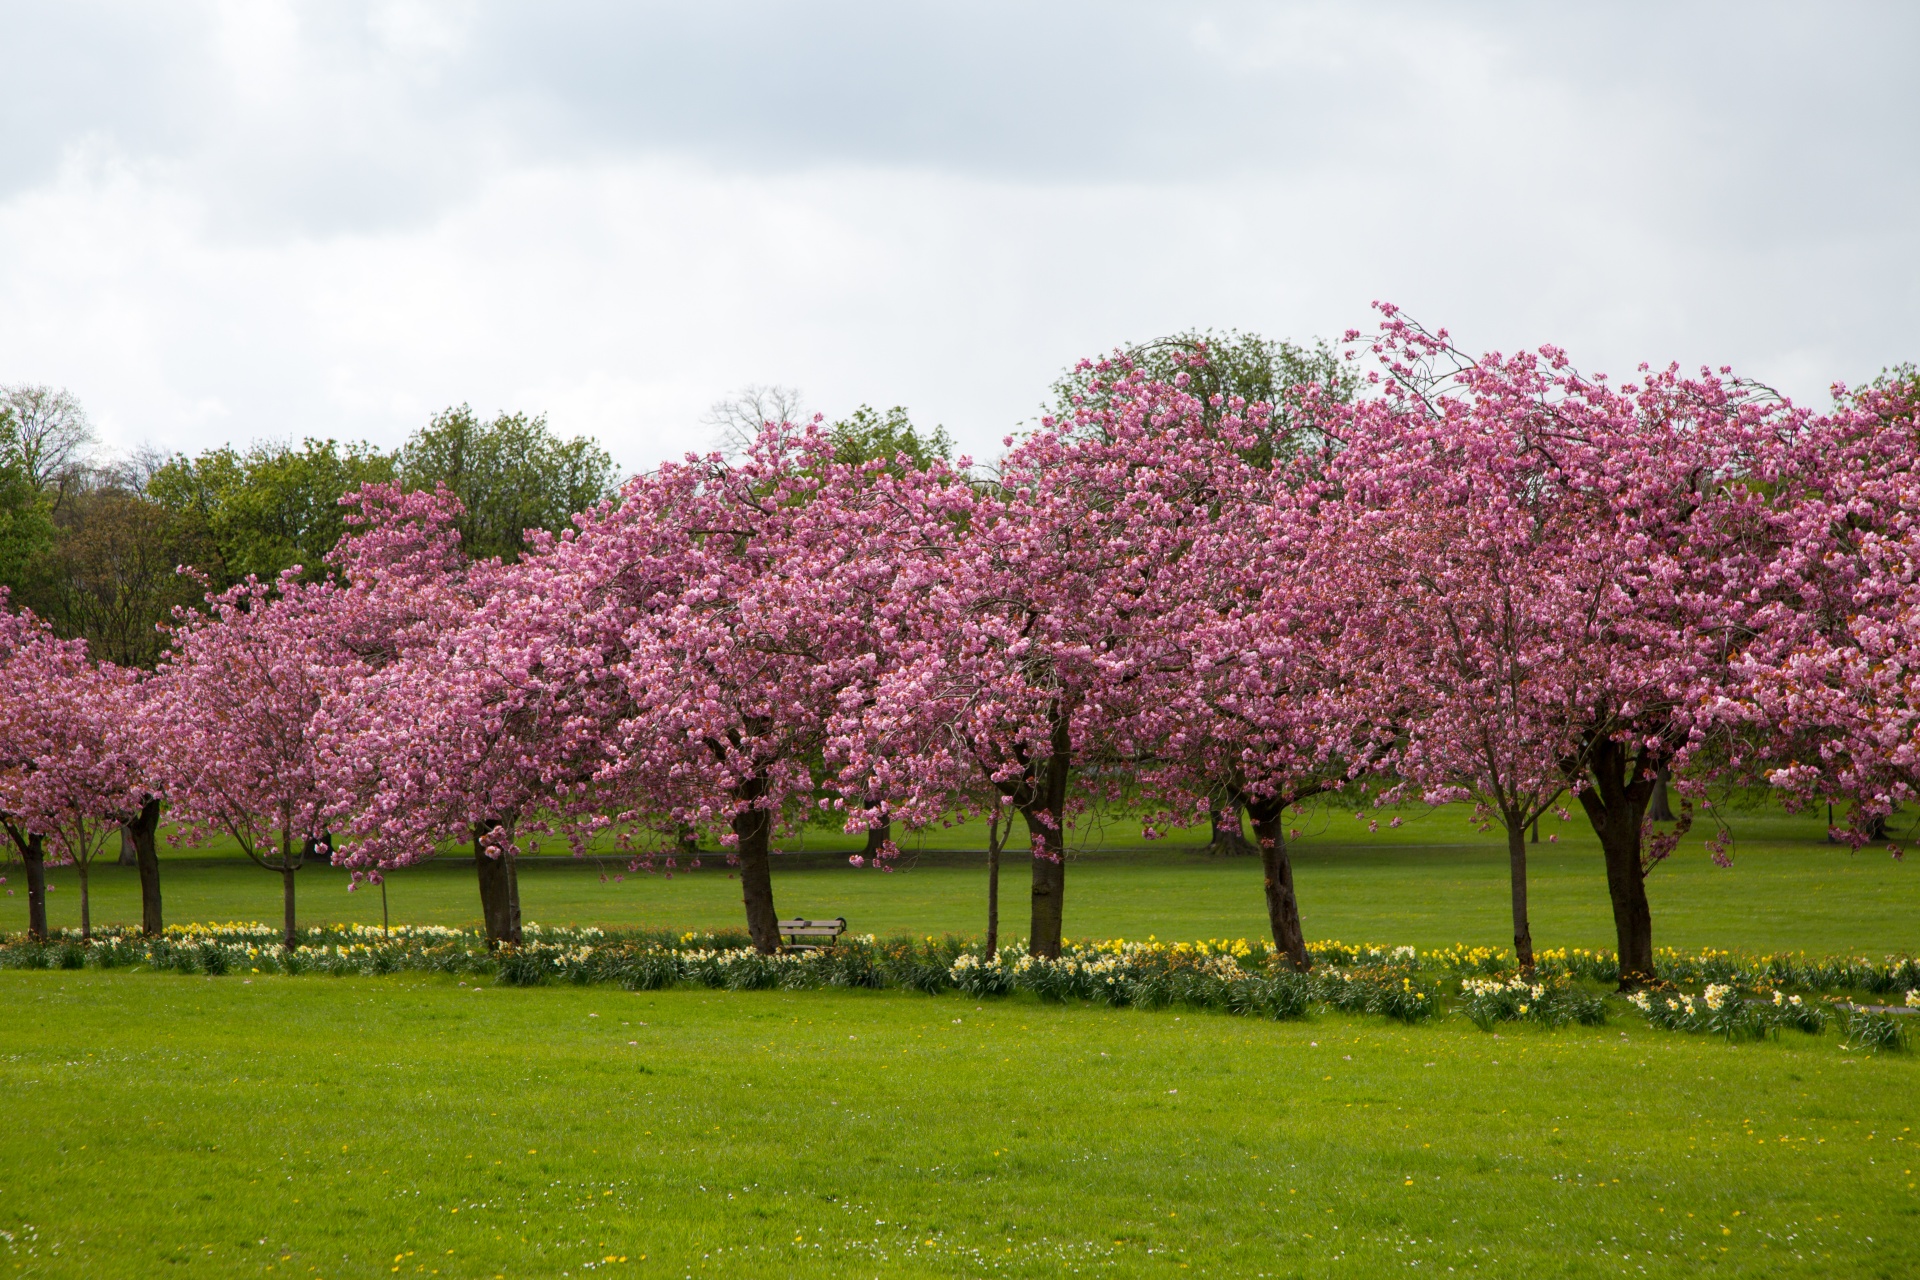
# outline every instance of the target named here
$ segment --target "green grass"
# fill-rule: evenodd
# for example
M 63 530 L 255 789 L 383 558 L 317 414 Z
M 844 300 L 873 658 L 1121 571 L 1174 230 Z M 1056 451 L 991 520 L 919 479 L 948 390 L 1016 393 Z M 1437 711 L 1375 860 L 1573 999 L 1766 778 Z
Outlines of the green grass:
M 1911 1106 L 1920 1060 L 1845 1053 L 1836 1033 L 1738 1046 L 1648 1029 L 1624 1011 L 1606 1028 L 1480 1032 L 1458 1018 L 1412 1028 L 1329 1014 L 1301 1024 L 878 992 L 745 993 L 469 986 L 441 978 L 189 978 L 170 974 L 0 971 L 0 1232 L 0 1275 L 911 1276 L 1496 1274 L 1501 1275 L 1920 1275 L 1920 1207 Z M 1819 824 L 1760 811 L 1735 814 L 1736 866 L 1713 867 L 1694 836 L 1650 881 L 1660 945 L 1878 953 L 1920 949 L 1920 871 L 1877 850 L 1854 855 L 1819 841 Z M 1399 830 L 1324 811 L 1303 824 L 1296 871 L 1309 936 L 1425 946 L 1507 941 L 1505 846 L 1454 811 L 1408 812 Z M 1193 832 L 1150 848 L 1117 822 L 1081 833 L 1068 874 L 1067 931 L 1075 936 L 1256 937 L 1265 931 L 1257 865 L 1199 852 Z M 848 867 L 844 838 L 816 833 L 776 867 L 782 913 L 847 916 L 858 932 L 977 933 L 983 921 L 982 832 L 964 827 L 930 837 L 892 874 Z M 625 874 L 623 863 L 534 858 L 520 872 L 529 920 L 681 928 L 739 927 L 738 885 L 718 863 L 672 878 Z M 1610 946 L 1612 933 L 1597 851 L 1581 823 L 1547 824 L 1560 841 L 1533 847 L 1534 933 L 1540 945 Z M 165 854 L 163 883 L 170 920 L 277 919 L 279 880 L 217 847 Z M 469 924 L 478 913 L 471 864 L 452 857 L 391 876 L 394 921 Z M 378 893 L 346 894 L 344 874 L 316 867 L 299 875 L 305 921 L 379 920 Z M 95 872 L 95 920 L 137 918 L 134 873 L 105 865 Z M 1012 856 L 1002 886 L 1009 937 L 1025 926 L 1024 860 Z M 72 871 L 57 871 L 54 924 L 78 918 Z M 24 927 L 24 893 L 0 898 L 0 931 Z
M 1871 849 L 1854 854 L 1820 840 L 1821 822 L 1763 810 L 1731 815 L 1738 840 L 1733 868 L 1713 866 L 1702 846 L 1703 823 L 1649 880 L 1657 945 L 1691 949 L 1705 946 L 1879 954 L 1920 949 L 1920 866 Z M 1510 942 L 1504 837 L 1472 830 L 1459 809 L 1405 811 L 1406 825 L 1369 834 L 1350 812 L 1324 811 L 1305 821 L 1295 854 L 1304 928 L 1310 938 L 1429 946 Z M 1072 937 L 1262 937 L 1267 931 L 1258 866 L 1252 858 L 1212 858 L 1197 848 L 1195 832 L 1142 848 L 1136 827 L 1116 822 L 1082 835 L 1067 872 L 1066 926 Z M 845 916 L 858 933 L 979 933 L 984 927 L 984 833 L 971 826 L 929 834 L 924 844 L 962 852 L 912 851 L 892 873 L 849 867 L 839 834 L 808 832 L 806 850 L 776 861 L 775 899 L 782 914 Z M 528 859 L 520 870 L 525 918 L 541 922 L 695 929 L 741 926 L 740 892 L 719 858 L 709 854 L 702 870 L 666 876 L 628 873 L 621 860 Z M 1613 932 L 1598 849 L 1584 821 L 1549 822 L 1545 831 L 1561 839 L 1531 847 L 1532 921 L 1537 946 L 1612 947 Z M 280 880 L 226 850 L 166 852 L 162 885 L 168 920 L 278 920 Z M 391 874 L 388 897 L 394 921 L 472 925 L 479 909 L 470 859 L 451 857 Z M 307 923 L 380 921 L 378 892 L 347 893 L 344 872 L 312 867 L 300 873 L 300 912 Z M 95 921 L 138 921 L 138 884 L 131 870 L 102 865 L 94 873 Z M 1010 854 L 1002 876 L 1003 930 L 1009 939 L 1025 934 L 1027 860 Z M 55 926 L 78 924 L 78 898 L 71 870 L 53 872 L 52 919 Z M 23 892 L 0 899 L 0 932 L 25 928 Z
M 192 978 L 168 974 L 0 971 L 0 1092 L 9 1100 L 0 1157 L 0 1273 L 27 1276 L 283 1275 L 292 1276 L 1374 1276 L 1391 1274 L 1812 1276 L 1920 1274 L 1913 1057 L 1845 1054 L 1832 1035 L 1739 1046 L 1646 1029 L 1631 1016 L 1599 1029 L 1478 1031 L 1457 1019 L 1412 1028 L 1327 1014 L 1302 1024 L 872 992 L 744 993 L 459 986 L 452 979 Z

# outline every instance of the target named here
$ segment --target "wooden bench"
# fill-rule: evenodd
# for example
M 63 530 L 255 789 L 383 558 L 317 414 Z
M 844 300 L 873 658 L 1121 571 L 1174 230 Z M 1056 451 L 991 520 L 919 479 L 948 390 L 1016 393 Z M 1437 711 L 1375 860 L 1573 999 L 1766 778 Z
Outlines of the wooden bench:
M 777 926 L 786 950 L 793 951 L 815 950 L 823 946 L 831 946 L 846 930 L 846 919 L 812 920 L 797 918 L 779 921 Z

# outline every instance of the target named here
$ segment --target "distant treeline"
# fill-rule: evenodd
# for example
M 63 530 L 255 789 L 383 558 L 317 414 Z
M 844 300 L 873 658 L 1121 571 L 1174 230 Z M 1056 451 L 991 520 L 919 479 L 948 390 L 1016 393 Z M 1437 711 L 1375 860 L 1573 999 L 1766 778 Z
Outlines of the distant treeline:
M 194 455 L 142 451 L 127 459 L 100 462 L 92 453 L 93 434 L 80 405 L 69 394 L 40 386 L 0 388 L 0 585 L 65 635 L 87 638 L 95 656 L 125 665 L 150 666 L 166 644 L 158 628 L 178 605 L 198 606 L 209 586 L 218 591 L 250 574 L 266 579 L 299 565 L 310 579 L 327 574 L 326 556 L 345 531 L 339 497 L 365 483 L 397 481 L 409 489 L 449 488 L 465 508 L 459 532 L 471 555 L 514 559 L 523 548 L 527 529 L 563 529 L 571 515 L 612 494 L 616 477 L 611 455 L 589 438 L 560 439 L 541 417 L 504 413 L 485 421 L 464 404 L 438 415 L 395 450 L 329 439 L 222 446 Z M 208 580 L 176 572 L 190 565 Z

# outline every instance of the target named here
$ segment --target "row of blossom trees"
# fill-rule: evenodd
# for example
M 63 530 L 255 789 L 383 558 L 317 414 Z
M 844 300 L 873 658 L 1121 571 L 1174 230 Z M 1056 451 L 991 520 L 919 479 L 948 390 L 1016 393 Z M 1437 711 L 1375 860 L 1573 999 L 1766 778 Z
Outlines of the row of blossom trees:
M 690 831 L 716 838 L 737 870 L 753 944 L 778 947 L 770 853 L 778 831 L 831 813 L 889 858 L 891 832 L 983 814 L 998 838 L 1018 818 L 1032 848 L 1030 947 L 1057 955 L 1064 930 L 1068 824 L 1090 804 L 1126 805 L 1155 827 L 1244 810 L 1253 823 L 1274 943 L 1302 969 L 1308 961 L 1288 851 L 1289 810 L 1348 787 L 1382 800 L 1469 801 L 1508 837 L 1515 949 L 1531 965 L 1524 829 L 1577 801 L 1599 837 L 1626 983 L 1653 974 L 1646 874 L 1674 849 L 1708 783 L 1775 782 L 1797 801 L 1850 799 L 1855 840 L 1913 789 L 1920 710 L 1909 675 L 1920 634 L 1914 400 L 1898 385 L 1851 396 L 1818 415 L 1727 374 L 1642 370 L 1629 382 L 1582 376 L 1557 349 L 1473 359 L 1385 307 L 1379 333 L 1349 346 L 1371 368 L 1357 397 L 1302 386 L 1286 409 L 1193 394 L 1188 374 L 1153 382 L 1122 358 L 1084 367 L 1071 408 L 1015 441 L 991 473 L 903 456 L 847 462 L 816 427 L 770 422 L 740 458 L 692 457 L 640 477 L 511 564 L 464 557 L 449 494 L 360 489 L 328 581 L 243 582 L 179 621 L 167 659 L 143 682 L 51 637 L 31 615 L 7 611 L 0 642 L 0 810 L 37 886 L 41 858 L 72 861 L 84 871 L 106 832 L 167 805 L 191 837 L 219 831 L 284 880 L 287 942 L 294 940 L 294 870 L 323 857 L 369 876 L 459 848 L 474 857 L 489 940 L 520 939 L 515 856 L 540 838 L 617 840 L 639 862 L 672 866 Z M 1648 805 L 1669 776 L 1683 796 L 1680 822 L 1655 828 Z

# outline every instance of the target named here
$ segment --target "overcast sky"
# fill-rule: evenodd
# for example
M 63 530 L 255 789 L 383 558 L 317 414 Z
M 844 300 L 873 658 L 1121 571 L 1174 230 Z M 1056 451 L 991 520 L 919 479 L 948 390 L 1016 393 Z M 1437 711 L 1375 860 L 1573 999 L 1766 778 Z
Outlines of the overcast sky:
M 792 384 L 820 411 L 900 403 L 981 454 L 1035 411 L 1052 377 L 1075 357 L 1195 325 L 1302 339 L 1369 324 L 1372 300 L 1389 299 L 1476 350 L 1559 343 L 1587 370 L 1623 372 L 1641 361 L 1730 364 L 1810 402 L 1920 351 L 1920 4 L 1052 4 L 412 3 L 0 4 L 0 381 L 62 384 L 81 397 L 109 445 L 195 450 L 222 442 L 317 435 L 395 443 L 447 404 L 544 412 L 562 433 L 593 433 L 631 470 L 710 442 L 702 411 L 744 383 Z

